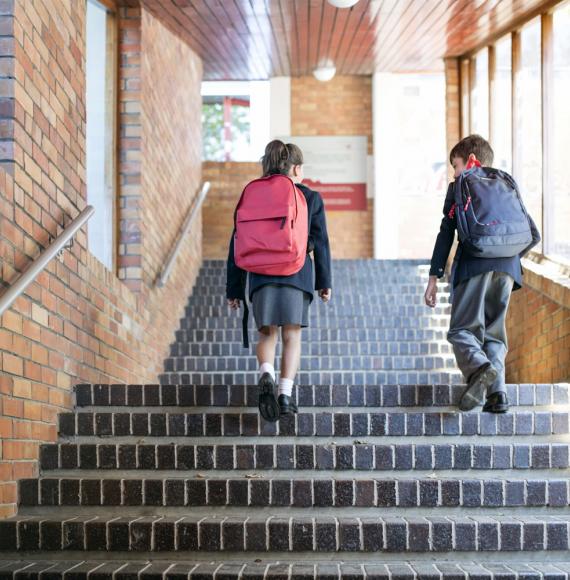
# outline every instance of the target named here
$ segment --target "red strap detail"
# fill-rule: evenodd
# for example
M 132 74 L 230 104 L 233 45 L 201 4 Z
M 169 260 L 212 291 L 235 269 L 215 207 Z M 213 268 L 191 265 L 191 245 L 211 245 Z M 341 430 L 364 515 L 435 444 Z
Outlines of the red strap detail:
M 464 208 L 464 212 L 468 212 L 467 211 L 470 205 L 472 200 L 471 196 L 469 196 L 467 200 L 467 202 Z
M 455 213 L 457 205 L 458 204 L 454 203 L 451 208 L 448 214 L 449 219 L 453 219 L 455 217 Z
M 480 162 L 480 161 L 475 158 L 476 159 L 470 159 L 467 163 L 465 167 L 465 170 L 468 170 L 476 166 L 476 167 L 480 167 L 482 166 Z

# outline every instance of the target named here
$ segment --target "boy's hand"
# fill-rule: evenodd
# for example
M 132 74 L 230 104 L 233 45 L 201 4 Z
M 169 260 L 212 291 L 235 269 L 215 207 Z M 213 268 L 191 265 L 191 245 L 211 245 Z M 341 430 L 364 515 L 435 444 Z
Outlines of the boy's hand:
M 437 276 L 430 276 L 429 280 L 424 297 L 426 305 L 434 309 L 437 304 Z
M 240 307 L 241 303 L 240 299 L 236 299 L 228 299 L 227 302 L 229 307 L 234 310 L 238 310 Z
M 324 303 L 329 302 L 332 296 L 332 289 L 328 288 L 330 289 L 322 289 L 318 291 L 318 295 Z

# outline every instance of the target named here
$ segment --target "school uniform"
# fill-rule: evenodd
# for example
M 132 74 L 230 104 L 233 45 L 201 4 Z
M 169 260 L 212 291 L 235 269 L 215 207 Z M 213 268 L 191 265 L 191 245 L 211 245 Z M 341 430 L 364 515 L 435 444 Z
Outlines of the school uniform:
M 506 330 L 506 316 L 512 291 L 520 289 L 522 285 L 522 273 L 521 258 L 540 241 L 540 235 L 533 220 L 529 217 L 533 241 L 520 255 L 507 258 L 479 258 L 471 255 L 465 250 L 460 242 L 454 259 L 451 278 L 452 290 L 452 304 L 450 326 L 447 337 L 453 348 L 458 366 L 467 380 L 483 365 L 490 362 L 498 372 L 498 378 L 488 390 L 488 395 L 506 391 L 505 378 L 505 360 L 508 349 Z M 455 237 L 456 219 L 451 210 L 454 203 L 453 182 L 448 188 L 443 210 L 444 215 L 436 241 L 431 261 L 430 275 L 440 278 L 444 275 L 446 263 Z
M 303 267 L 296 273 L 289 276 L 271 276 L 249 273 L 249 299 L 253 306 L 253 313 L 257 329 L 271 325 L 293 325 L 308 326 L 308 308 L 314 297 L 315 290 L 332 288 L 332 269 L 330 247 L 327 230 L 324 203 L 319 193 L 302 184 L 296 184 L 305 197 L 307 203 L 309 230 L 307 254 Z M 226 292 L 227 298 L 245 300 L 245 278 L 248 274 L 235 265 L 234 252 L 234 230 L 231 237 L 227 263 L 227 279 Z M 308 254 L 313 251 L 314 261 Z

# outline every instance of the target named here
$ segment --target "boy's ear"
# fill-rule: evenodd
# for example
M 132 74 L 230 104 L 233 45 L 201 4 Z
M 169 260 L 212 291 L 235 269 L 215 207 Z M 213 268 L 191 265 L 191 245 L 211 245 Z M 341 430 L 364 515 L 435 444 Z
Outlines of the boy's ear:
M 471 153 L 468 158 L 468 162 L 472 162 L 477 161 L 476 155 L 473 153 Z

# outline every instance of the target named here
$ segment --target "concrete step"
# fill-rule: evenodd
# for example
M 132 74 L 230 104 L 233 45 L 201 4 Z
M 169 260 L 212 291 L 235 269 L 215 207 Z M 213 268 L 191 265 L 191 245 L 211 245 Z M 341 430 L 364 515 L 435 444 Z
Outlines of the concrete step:
M 370 384 L 374 385 L 385 384 L 451 384 L 455 385 L 464 383 L 463 377 L 459 371 L 451 369 L 435 369 L 428 371 L 367 371 L 363 370 L 343 371 L 306 371 L 302 369 L 298 373 L 295 380 L 298 385 L 325 384 L 348 384 L 361 385 Z M 159 376 L 160 384 L 177 384 L 188 385 L 192 384 L 213 385 L 225 384 L 229 386 L 255 384 L 258 380 L 258 371 L 229 371 L 227 372 L 177 372 L 164 373 Z
M 467 440 L 462 443 L 450 443 L 438 437 L 434 442 L 426 438 L 421 444 L 410 441 L 404 444 L 343 438 L 333 442 L 315 443 L 312 438 L 290 438 L 284 441 L 259 443 L 257 438 L 245 438 L 238 443 L 224 443 L 218 439 L 205 439 L 195 445 L 176 441 L 106 442 L 44 444 L 40 446 L 40 468 L 45 471 L 64 470 L 216 470 L 306 470 L 329 471 L 357 470 L 372 471 L 493 470 L 568 470 L 570 445 L 567 441 L 547 441 L 539 444 L 534 438 L 521 438 L 514 443 L 508 438 L 487 437 Z
M 13 552 L 57 551 L 61 550 L 78 551 L 142 552 L 233 553 L 252 552 L 313 553 L 352 552 L 375 553 L 436 553 L 500 551 L 513 552 L 567 551 L 569 547 L 569 532 L 570 516 L 507 516 L 385 517 L 373 516 L 366 512 L 359 517 L 309 516 L 202 516 L 182 515 L 175 517 L 148 516 L 144 517 L 87 516 L 16 517 L 0 521 L 0 551 Z
M 301 371 L 337 371 L 353 369 L 359 371 L 365 370 L 430 371 L 434 369 L 444 369 L 457 370 L 455 359 L 451 353 L 431 355 L 389 355 L 331 356 L 307 354 L 301 354 L 300 365 Z M 257 371 L 259 367 L 256 355 L 251 354 L 243 356 L 175 356 L 164 359 L 164 372 L 216 372 Z
M 117 412 L 68 412 L 59 414 L 59 434 L 63 437 L 88 436 L 109 437 L 217 437 L 294 436 L 317 437 L 364 437 L 473 436 L 477 435 L 506 437 L 563 435 L 569 433 L 569 412 L 535 411 L 517 411 L 505 414 L 479 413 L 401 411 L 373 412 L 366 408 L 345 410 L 341 407 L 331 407 L 328 411 L 306 412 L 300 410 L 298 414 L 286 416 L 273 423 L 264 421 L 257 411 L 246 411 L 222 407 L 218 410 L 196 407 L 190 412 L 180 412 L 150 411 L 143 408 L 133 412 L 123 409 Z
M 452 354 L 452 345 L 445 341 L 405 342 L 372 341 L 350 342 L 305 342 L 302 346 L 302 357 L 321 356 L 420 356 Z M 201 343 L 177 342 L 170 345 L 170 357 L 192 356 L 197 357 L 236 357 L 245 358 L 254 357 L 255 355 L 244 350 L 243 345 L 236 343 Z M 282 354 L 282 344 L 280 340 L 277 346 L 277 355 Z
M 452 563 L 447 560 L 413 561 L 391 560 L 380 564 L 377 559 L 358 554 L 358 561 L 345 561 L 350 555 L 346 553 L 342 555 L 344 562 L 338 562 L 332 554 L 326 561 L 301 559 L 297 556 L 294 561 L 289 561 L 286 555 L 280 554 L 278 558 L 257 558 L 253 555 L 240 555 L 238 560 L 230 560 L 227 554 L 223 560 L 217 559 L 183 561 L 135 559 L 113 559 L 113 554 L 107 555 L 110 561 L 94 560 L 42 560 L 31 557 L 19 562 L 0 561 L 0 580 L 145 580 L 258 580 L 265 579 L 318 580 L 456 580 L 460 579 L 509 580 L 567 580 L 570 576 L 570 564 L 556 559 L 552 553 L 548 562 L 530 561 L 511 560 L 504 554 L 501 561 L 493 561 L 493 552 L 488 552 L 484 563 L 467 559 Z
M 396 329 L 400 328 L 421 329 L 434 328 L 438 329 L 447 328 L 449 323 L 449 317 L 443 315 L 403 317 L 385 316 L 375 316 L 357 317 L 353 316 L 339 317 L 334 321 L 313 315 L 309 310 L 309 325 L 319 328 L 331 325 L 337 326 L 341 324 L 343 328 L 364 329 L 381 329 L 385 328 Z M 217 318 L 213 317 L 201 317 L 183 318 L 180 322 L 180 329 L 231 329 L 242 328 L 242 318 L 241 313 L 233 313 L 232 315 Z
M 447 333 L 447 328 L 424 328 L 420 329 L 408 328 L 366 328 L 362 329 L 354 328 L 322 328 L 308 327 L 303 330 L 303 337 L 305 341 L 304 345 L 321 342 L 379 342 L 386 341 L 400 343 L 417 342 L 446 341 Z M 176 340 L 180 342 L 229 344 L 234 343 L 241 344 L 242 333 L 241 329 L 194 329 L 190 330 L 180 329 L 175 332 Z
M 81 384 L 74 387 L 77 407 L 105 406 L 151 407 L 202 406 L 257 407 L 258 385 L 160 385 L 156 384 L 140 385 L 127 385 Z M 328 407 L 332 406 L 353 407 L 456 407 L 466 385 L 338 385 L 294 385 L 292 397 L 301 407 Z M 543 406 L 568 405 L 570 385 L 566 384 L 519 384 L 507 385 L 507 395 L 511 406 Z
M 28 514 L 21 508 L 32 507 L 59 508 L 59 506 L 97 507 L 142 506 L 166 507 L 211 506 L 297 508 L 467 508 L 530 508 L 541 507 L 566 508 L 570 503 L 570 479 L 522 479 L 475 478 L 463 479 L 442 477 L 434 478 L 347 478 L 331 479 L 329 473 L 316 478 L 299 476 L 294 479 L 273 476 L 266 478 L 223 477 L 189 478 L 181 474 L 177 477 L 160 477 L 159 472 L 143 477 L 120 478 L 114 477 L 87 478 L 71 477 L 46 477 L 19 480 L 19 515 Z

